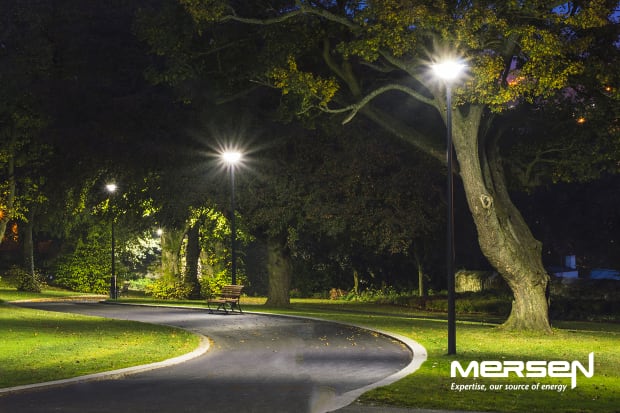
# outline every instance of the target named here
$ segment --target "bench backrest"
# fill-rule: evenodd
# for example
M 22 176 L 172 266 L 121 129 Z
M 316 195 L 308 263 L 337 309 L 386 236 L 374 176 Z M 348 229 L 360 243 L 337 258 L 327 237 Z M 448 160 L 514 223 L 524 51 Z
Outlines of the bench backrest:
M 219 295 L 223 297 L 232 298 L 239 298 L 239 297 L 244 286 L 242 285 L 227 285 L 223 286 L 220 294 Z

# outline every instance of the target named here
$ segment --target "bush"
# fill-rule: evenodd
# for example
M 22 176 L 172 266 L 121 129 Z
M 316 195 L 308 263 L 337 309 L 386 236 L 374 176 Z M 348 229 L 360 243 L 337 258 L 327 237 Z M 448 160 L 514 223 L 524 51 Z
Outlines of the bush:
M 397 302 L 402 295 L 393 287 L 389 286 L 385 286 L 380 289 L 370 288 L 364 290 L 357 294 L 352 290 L 345 295 L 342 296 L 342 299 L 348 301 L 373 302 L 379 304 L 400 304 Z
M 147 291 L 152 285 L 155 281 L 153 279 L 149 278 L 141 278 L 137 279 L 131 280 L 129 282 L 130 287 L 128 287 L 132 290 L 141 291 Z
M 151 295 L 156 298 L 161 299 L 184 299 L 188 298 L 192 290 L 192 286 L 187 284 L 180 280 L 174 280 L 167 277 L 162 277 L 151 284 L 146 286 L 146 293 Z
M 110 285 L 111 263 L 109 252 L 109 242 L 105 237 L 100 235 L 95 232 L 89 233 L 86 240 L 78 239 L 76 247 L 74 251 L 61 257 L 57 263 L 56 268 L 56 275 L 55 282 L 59 285 L 75 291 L 104 294 L 109 292 Z
M 18 291 L 22 291 L 40 293 L 43 285 L 42 278 L 36 271 L 33 275 L 21 267 L 17 266 L 12 266 L 7 273 L 8 277 L 12 278 Z
M 620 321 L 620 300 L 586 299 L 580 299 L 561 297 L 552 297 L 549 313 L 551 318 L 555 320 L 590 321 Z
M 201 288 L 201 296 L 204 298 L 209 298 L 214 296 L 221 291 L 222 287 L 231 283 L 226 270 L 224 270 L 212 276 L 207 276 L 203 275 L 199 280 Z

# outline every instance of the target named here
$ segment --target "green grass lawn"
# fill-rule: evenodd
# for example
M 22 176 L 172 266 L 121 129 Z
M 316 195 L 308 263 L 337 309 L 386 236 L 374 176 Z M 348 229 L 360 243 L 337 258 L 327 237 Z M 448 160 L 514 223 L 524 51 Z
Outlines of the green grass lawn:
M 0 301 L 0 388 L 73 377 L 86 374 L 111 370 L 160 361 L 190 352 L 198 346 L 199 338 L 195 335 L 179 329 L 142 323 L 35 310 L 16 307 Z M 9 288 L 0 288 L 0 300 L 5 301 L 32 298 L 31 294 L 17 292 Z M 47 297 L 58 298 L 67 296 L 68 292 L 47 291 L 42 294 L 33 295 L 38 299 Z
M 409 337 L 417 341 L 427 349 L 428 359 L 417 372 L 389 386 L 366 393 L 360 401 L 367 403 L 432 409 L 469 410 L 505 412 L 620 412 L 620 356 L 616 353 L 620 346 L 620 325 L 607 323 L 571 322 L 554 323 L 553 335 L 507 332 L 497 327 L 499 318 L 479 315 L 458 316 L 457 333 L 457 356 L 446 356 L 447 325 L 443 314 L 424 312 L 397 306 L 326 300 L 292 300 L 292 305 L 286 309 L 265 308 L 264 299 L 243 297 L 242 304 L 244 310 L 300 315 L 356 324 L 392 332 Z M 508 378 L 450 378 L 450 363 L 456 359 L 465 367 L 471 360 L 537 360 L 550 361 L 554 360 L 579 361 L 587 368 L 588 353 L 595 352 L 595 377 L 587 378 L 579 373 L 576 388 L 570 389 L 570 378 L 521 378 L 512 376 Z M 143 344 L 132 347 L 131 342 L 137 342 L 145 338 L 131 338 L 123 327 L 114 327 L 115 322 L 97 319 L 98 321 L 64 322 L 59 325 L 96 325 L 99 330 L 74 342 L 87 349 L 86 354 L 97 353 L 102 337 L 114 335 L 113 346 L 117 348 L 119 341 L 128 344 L 120 353 L 127 355 L 134 352 L 148 354 Z M 21 354 L 38 353 L 36 336 L 43 332 L 54 335 L 59 323 L 49 318 L 50 313 L 26 315 L 27 322 L 13 321 L 19 314 L 0 317 L 0 326 L 7 320 L 17 325 L 14 340 L 19 338 L 24 343 L 20 348 Z M 49 370 L 57 370 L 54 363 L 60 358 L 67 358 L 67 370 L 83 363 L 82 359 L 69 350 L 66 357 L 57 357 L 68 345 L 64 342 L 28 367 L 35 372 L 38 364 Z M 539 390 L 489 390 L 490 385 L 536 385 L 567 384 L 565 391 Z M 203 306 L 205 301 L 183 301 L 165 302 L 142 298 L 129 298 L 120 301 L 146 304 Z M 189 338 L 180 336 L 178 330 L 162 332 L 165 339 L 176 338 L 178 342 L 163 350 L 170 350 L 188 343 Z M 485 384 L 488 391 L 458 391 L 450 389 L 453 384 Z M 0 330 L 0 346 L 10 339 L 5 327 Z M 95 367 L 101 367 L 118 359 L 119 354 L 115 354 L 106 361 L 96 362 Z M 78 329 L 77 334 L 86 334 L 86 329 Z M 0 311 L 4 315 L 4 310 L 13 307 L 2 306 Z M 0 288 L 0 299 L 6 294 Z M 3 348 L 0 357 L 5 358 Z
M 294 302 L 289 310 L 271 310 L 248 304 L 244 308 L 262 311 L 275 311 L 347 322 L 393 332 L 414 339 L 427 349 L 428 359 L 417 372 L 394 384 L 366 393 L 362 398 L 363 403 L 384 404 L 419 408 L 508 412 L 620 412 L 620 325 L 582 322 L 577 323 L 567 322 L 558 323 L 552 335 L 506 332 L 491 323 L 464 321 L 457 324 L 457 356 L 447 356 L 447 322 L 436 314 L 409 313 L 401 307 L 377 306 L 374 313 L 370 304 L 316 303 Z M 508 378 L 450 378 L 450 365 L 452 360 L 458 360 L 465 368 L 471 360 L 535 360 L 550 361 L 555 360 L 580 361 L 587 369 L 588 353 L 595 352 L 595 376 L 589 379 L 578 373 L 577 388 L 571 389 L 569 378 L 521 378 L 512 376 Z M 452 384 L 485 384 L 488 389 L 492 385 L 525 385 L 564 384 L 568 386 L 565 391 L 539 390 L 456 391 L 451 389 Z
M 244 310 L 307 316 L 355 324 L 392 332 L 414 339 L 427 349 L 428 359 L 417 372 L 394 384 L 367 393 L 360 399 L 363 403 L 392 405 L 418 408 L 507 412 L 620 412 L 620 356 L 616 353 L 620 348 L 620 324 L 585 322 L 553 322 L 554 330 L 552 335 L 507 332 L 498 327 L 502 320 L 496 316 L 478 315 L 459 315 L 457 326 L 457 356 L 447 356 L 447 325 L 444 314 L 426 312 L 397 306 L 341 301 L 306 299 L 293 299 L 290 307 L 286 309 L 265 308 L 263 298 L 244 297 L 241 302 Z M 550 361 L 557 360 L 578 361 L 587 368 L 589 352 L 595 352 L 595 377 L 587 378 L 578 373 L 577 388 L 571 389 L 571 378 L 523 378 L 512 376 L 508 378 L 450 378 L 450 363 L 457 359 L 465 368 L 471 360 Z M 488 391 L 452 391 L 452 384 L 485 384 Z M 525 385 L 532 387 L 540 384 L 540 390 L 490 390 L 490 386 Z M 567 384 L 565 391 L 542 390 L 542 385 Z M 133 298 L 125 301 L 155 304 L 166 303 L 145 298 Z M 175 301 L 174 305 L 200 306 L 204 303 L 195 301 Z

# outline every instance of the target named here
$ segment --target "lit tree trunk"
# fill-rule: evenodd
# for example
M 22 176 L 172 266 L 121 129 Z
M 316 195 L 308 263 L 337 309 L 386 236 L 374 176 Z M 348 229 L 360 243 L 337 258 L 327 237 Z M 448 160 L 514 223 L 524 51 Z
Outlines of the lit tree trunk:
M 510 199 L 505 183 L 505 179 L 498 148 L 495 141 L 484 142 L 481 146 L 479 140 L 479 126 L 483 108 L 472 106 L 465 117 L 459 111 L 455 111 L 454 124 L 454 143 L 467 201 L 477 229 L 479 242 L 482 251 L 491 264 L 507 282 L 511 289 L 514 297 L 511 314 L 504 324 L 505 328 L 517 330 L 532 330 L 550 332 L 546 291 L 549 278 L 542 264 L 541 243 L 534 238 L 522 216 Z
M 268 259 L 267 263 L 268 273 L 268 298 L 266 304 L 271 306 L 280 307 L 288 306 L 290 303 L 290 289 L 292 274 L 292 264 L 290 255 L 287 247 L 277 240 L 270 239 L 267 246 L 268 252 Z
M 24 226 L 23 250 L 24 266 L 26 271 L 30 274 L 33 279 L 35 278 L 34 251 L 33 228 L 34 224 L 34 220 L 35 212 L 33 206 L 28 213 L 28 220 Z
M 424 284 L 424 277 L 423 266 L 419 254 L 418 249 L 414 244 L 414 259 L 416 263 L 417 267 L 418 279 L 418 293 L 419 297 L 424 297 L 425 295 Z
M 0 203 L 0 244 L 2 244 L 8 223 L 12 219 L 14 206 L 15 202 L 16 192 L 15 163 L 15 152 L 16 138 L 14 133 L 12 133 L 9 144 L 7 146 L 8 153 L 7 168 L 6 172 L 8 177 L 6 195 L 6 200 Z
M 191 290 L 189 294 L 189 298 L 194 299 L 200 299 L 200 284 L 198 278 L 198 264 L 200 256 L 199 230 L 200 226 L 200 222 L 198 220 L 187 232 L 188 240 L 186 250 L 186 266 L 184 274 L 184 284 L 191 286 Z
M 180 261 L 181 255 L 181 248 L 185 233 L 184 229 L 165 228 L 161 237 L 162 259 L 162 273 L 165 278 L 174 279 L 179 277 L 181 273 Z

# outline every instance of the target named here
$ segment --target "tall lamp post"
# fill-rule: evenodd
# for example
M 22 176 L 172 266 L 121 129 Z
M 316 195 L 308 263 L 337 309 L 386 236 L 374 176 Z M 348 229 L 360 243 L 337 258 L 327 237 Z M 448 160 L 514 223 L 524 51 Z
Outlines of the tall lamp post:
M 455 60 L 446 60 L 431 66 L 435 76 L 443 80 L 446 88 L 446 135 L 447 183 L 447 262 L 448 310 L 448 355 L 456 354 L 456 325 L 455 302 L 455 277 L 454 228 L 453 176 L 452 110 L 452 106 L 451 85 L 460 75 L 466 66 L 462 63 Z
M 115 266 L 115 242 L 114 221 L 114 217 L 112 214 L 111 225 L 111 267 L 110 290 L 110 299 L 117 299 L 117 292 Z M 117 190 L 117 184 L 111 183 L 106 185 L 106 189 L 111 195 Z
M 240 162 L 242 156 L 241 152 L 235 151 L 226 151 L 221 154 L 222 160 L 227 164 L 230 171 L 231 189 L 231 262 L 231 282 L 234 286 L 236 283 L 236 272 L 237 268 L 236 249 L 236 237 L 235 214 L 235 177 L 234 173 L 236 165 Z

